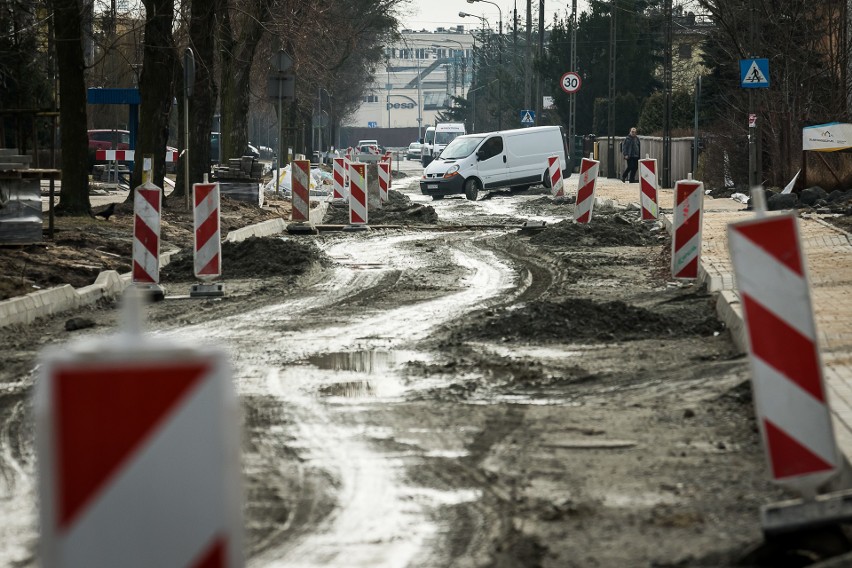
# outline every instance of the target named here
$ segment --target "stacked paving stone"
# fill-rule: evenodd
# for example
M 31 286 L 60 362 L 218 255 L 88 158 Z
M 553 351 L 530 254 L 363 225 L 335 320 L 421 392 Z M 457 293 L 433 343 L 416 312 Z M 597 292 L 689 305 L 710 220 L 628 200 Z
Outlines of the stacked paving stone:
M 262 177 L 262 164 L 252 156 L 244 156 L 240 158 L 229 159 L 227 165 L 215 168 L 212 180 L 220 182 L 220 195 L 226 197 L 255 204 L 262 207 L 264 196 L 260 182 Z

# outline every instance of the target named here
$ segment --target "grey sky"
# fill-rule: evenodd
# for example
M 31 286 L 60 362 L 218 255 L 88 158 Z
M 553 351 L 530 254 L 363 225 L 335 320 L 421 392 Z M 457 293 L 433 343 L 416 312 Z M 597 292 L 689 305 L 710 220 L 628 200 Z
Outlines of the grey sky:
M 465 0 L 414 0 L 401 19 L 407 28 L 418 30 L 423 29 L 431 31 L 438 27 L 448 27 L 462 24 L 469 28 L 478 27 L 482 22 L 477 18 L 462 18 L 457 15 L 461 11 L 485 17 L 494 29 L 498 29 L 499 17 L 498 7 L 486 2 L 469 3 Z M 502 11 L 502 15 L 504 31 L 509 29 L 513 10 L 516 4 L 521 20 L 525 21 L 526 0 L 493 0 Z M 554 12 L 563 17 L 570 9 L 571 0 L 545 0 L 546 23 L 552 20 Z M 588 7 L 586 0 L 578 0 L 578 11 L 581 12 Z M 533 0 L 533 12 L 536 23 L 539 0 Z

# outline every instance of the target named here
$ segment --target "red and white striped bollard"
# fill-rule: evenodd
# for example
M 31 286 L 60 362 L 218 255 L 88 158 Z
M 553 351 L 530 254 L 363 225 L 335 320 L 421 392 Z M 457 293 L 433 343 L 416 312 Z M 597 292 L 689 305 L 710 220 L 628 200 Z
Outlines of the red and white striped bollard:
M 333 158 L 333 200 L 346 200 L 345 177 L 345 158 Z
M 748 334 L 755 408 L 772 477 L 775 482 L 798 491 L 806 498 L 814 498 L 818 488 L 838 472 L 842 464 L 834 435 L 831 413 L 827 398 L 802 244 L 795 214 L 769 216 L 728 225 L 728 241 Z
M 551 193 L 553 197 L 564 197 L 564 183 L 562 174 L 562 170 L 559 157 L 556 155 L 548 157 L 548 173 L 550 181 Z
M 380 195 L 380 202 L 388 202 L 389 198 L 389 192 L 391 185 L 391 166 L 389 162 L 380 162 L 378 165 L 378 175 Z
M 295 222 L 308 222 L 310 213 L 309 204 L 310 162 L 307 160 L 292 160 L 291 165 L 291 220 Z
M 584 224 L 590 222 L 592 218 L 595 195 L 596 185 L 599 169 L 599 161 L 587 158 L 582 158 L 578 183 L 578 189 L 574 216 L 575 222 Z
M 366 167 L 365 163 L 356 162 L 350 164 L 350 197 L 349 201 L 350 209 L 350 226 L 367 225 L 368 221 L 367 190 L 367 185 L 368 181 Z
M 647 220 L 657 219 L 659 214 L 658 197 L 657 163 L 656 159 L 647 158 L 639 160 L 640 192 L 640 204 L 641 210 L 640 219 Z
M 698 278 L 702 242 L 701 237 L 703 213 L 704 187 L 702 182 L 690 180 L 680 180 L 675 184 L 673 222 L 672 255 L 672 276 L 677 279 L 688 279 L 693 280 Z

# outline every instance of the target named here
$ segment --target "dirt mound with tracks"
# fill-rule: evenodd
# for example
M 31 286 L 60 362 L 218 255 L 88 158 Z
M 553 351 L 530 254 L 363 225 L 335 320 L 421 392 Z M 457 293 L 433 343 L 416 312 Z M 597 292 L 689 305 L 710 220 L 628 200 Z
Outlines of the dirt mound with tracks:
M 412 202 L 408 195 L 391 189 L 388 193 L 389 201 L 383 204 L 381 209 L 370 209 L 368 216 L 368 225 L 426 225 L 437 224 L 438 216 L 433 207 L 426 205 Z M 335 225 L 349 225 L 349 207 L 348 203 L 330 203 L 322 224 Z

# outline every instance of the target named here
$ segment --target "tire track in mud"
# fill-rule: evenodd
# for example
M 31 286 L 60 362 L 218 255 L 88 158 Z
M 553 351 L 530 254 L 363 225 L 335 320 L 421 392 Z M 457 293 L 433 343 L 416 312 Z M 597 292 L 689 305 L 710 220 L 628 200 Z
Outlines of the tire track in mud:
M 248 461 L 261 472 L 281 456 L 282 445 L 296 451 L 295 465 L 282 466 L 276 475 L 256 475 L 256 482 L 270 487 L 253 487 L 248 493 L 264 500 L 271 494 L 286 501 L 287 522 L 275 522 L 276 513 L 250 501 L 248 511 L 272 517 L 273 523 L 248 519 L 255 532 L 251 566 L 326 566 L 345 561 L 346 566 L 427 566 L 422 561 L 442 538 L 432 511 L 446 507 L 447 496 L 424 498 L 421 490 L 405 486 L 405 464 L 378 453 L 362 429 L 370 427 L 365 420 L 340 419 L 335 410 L 317 398 L 316 391 L 330 377 L 307 371 L 301 361 L 311 354 L 350 349 L 397 349 L 427 337 L 431 330 L 474 309 L 480 309 L 496 298 L 524 293 L 530 282 L 518 282 L 515 271 L 504 263 L 478 239 L 468 234 L 404 235 L 362 246 L 362 240 L 333 245 L 327 252 L 351 266 L 335 268 L 330 278 L 303 294 L 273 306 L 168 333 L 195 341 L 220 341 L 232 352 L 241 396 L 279 401 L 290 431 L 276 428 L 264 432 L 261 423 L 248 424 L 254 437 Z M 468 533 L 469 542 L 454 540 L 454 548 L 464 550 L 467 558 L 481 558 L 493 549 L 494 531 L 504 533 L 502 520 L 490 512 L 493 507 L 475 502 L 473 506 L 453 503 L 485 530 Z M 443 287 L 430 298 L 408 303 L 393 299 L 401 271 L 421 270 L 425 274 L 444 273 Z M 430 259 L 419 259 L 399 251 L 424 240 L 439 249 Z M 324 483 L 300 484 L 298 495 L 293 496 L 294 482 L 286 476 L 315 480 L 319 475 L 327 478 Z M 478 487 L 489 486 L 474 470 L 462 476 Z M 307 325 L 298 324 L 305 313 L 314 314 L 314 321 Z M 447 557 L 438 553 L 432 566 L 446 565 Z M 339 502 L 334 510 L 328 511 L 330 498 Z M 386 295 L 385 308 L 374 299 Z

